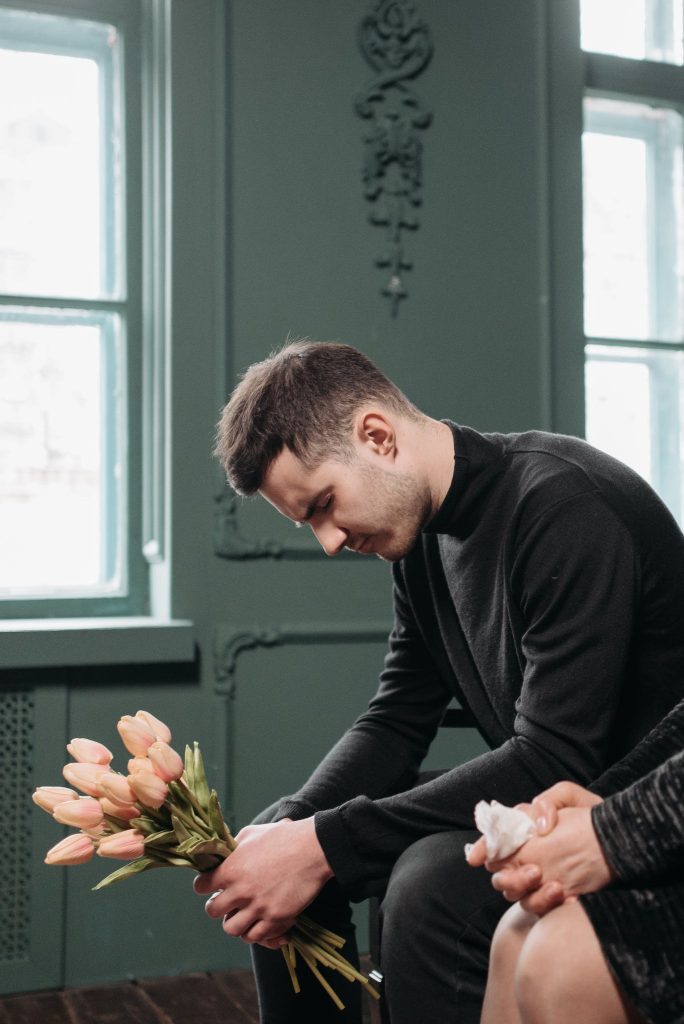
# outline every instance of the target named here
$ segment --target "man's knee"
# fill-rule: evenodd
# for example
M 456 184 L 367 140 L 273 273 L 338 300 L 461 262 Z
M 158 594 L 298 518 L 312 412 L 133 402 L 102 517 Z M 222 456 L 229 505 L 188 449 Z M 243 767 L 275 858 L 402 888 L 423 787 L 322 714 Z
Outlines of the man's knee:
M 506 905 L 501 896 L 493 890 L 487 873 L 470 868 L 465 860 L 463 846 L 477 835 L 473 832 L 445 832 L 432 835 L 418 841 L 406 850 L 397 861 L 391 875 L 381 909 L 382 929 L 401 930 L 410 927 L 419 934 L 424 926 L 427 930 L 443 925 L 452 935 L 464 927 L 484 909 L 485 917 L 491 920 L 491 932 Z

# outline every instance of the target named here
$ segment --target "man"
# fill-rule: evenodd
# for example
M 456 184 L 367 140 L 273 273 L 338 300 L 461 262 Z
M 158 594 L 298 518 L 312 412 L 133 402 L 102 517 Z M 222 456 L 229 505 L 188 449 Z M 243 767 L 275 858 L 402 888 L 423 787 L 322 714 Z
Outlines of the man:
M 360 1020 L 354 991 L 343 994 L 348 1010 L 340 1014 L 315 982 L 294 996 L 279 947 L 297 914 L 311 903 L 310 916 L 348 937 L 347 955 L 353 944 L 347 900 L 384 892 L 381 917 L 385 1012 L 394 1024 L 474 1024 L 479 1018 L 490 939 L 506 901 L 464 863 L 463 842 L 471 838 L 473 806 L 482 797 L 513 805 L 566 778 L 586 783 L 630 748 L 681 697 L 684 674 L 684 538 L 664 505 L 637 474 L 578 440 L 538 432 L 515 435 L 485 434 L 423 415 L 360 351 L 332 343 L 296 342 L 248 370 L 223 412 L 216 446 L 231 484 L 244 495 L 258 492 L 297 525 L 308 524 L 330 556 L 347 548 L 392 562 L 395 622 L 377 695 L 297 794 L 282 800 L 241 833 L 238 849 L 219 869 L 195 881 L 198 893 L 216 892 L 206 909 L 227 931 L 253 945 L 263 1024 Z M 435 777 L 419 778 L 420 765 L 453 696 L 470 709 L 492 751 Z

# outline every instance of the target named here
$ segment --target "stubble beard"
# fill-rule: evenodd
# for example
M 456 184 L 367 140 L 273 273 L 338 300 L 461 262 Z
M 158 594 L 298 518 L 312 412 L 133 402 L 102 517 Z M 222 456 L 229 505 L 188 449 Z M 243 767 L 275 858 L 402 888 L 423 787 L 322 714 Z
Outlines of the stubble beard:
M 411 474 L 396 474 L 376 467 L 362 466 L 362 474 L 366 479 L 371 497 L 369 508 L 370 518 L 378 524 L 379 528 L 370 538 L 370 548 L 381 560 L 392 562 L 400 561 L 413 547 L 431 515 L 431 503 L 429 491 Z M 388 534 L 387 544 L 382 543 L 387 528 Z M 383 522 L 388 524 L 388 528 L 382 527 Z M 377 539 L 378 548 L 373 542 Z

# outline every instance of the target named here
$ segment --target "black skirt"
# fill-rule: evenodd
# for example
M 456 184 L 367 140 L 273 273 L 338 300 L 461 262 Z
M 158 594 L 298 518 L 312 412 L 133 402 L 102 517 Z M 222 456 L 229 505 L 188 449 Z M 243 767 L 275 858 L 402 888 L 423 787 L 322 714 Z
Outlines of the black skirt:
M 579 897 L 599 940 L 608 965 L 620 988 L 650 1024 L 684 1024 L 684 883 L 679 881 L 652 888 L 629 888 L 625 885 L 607 889 Z

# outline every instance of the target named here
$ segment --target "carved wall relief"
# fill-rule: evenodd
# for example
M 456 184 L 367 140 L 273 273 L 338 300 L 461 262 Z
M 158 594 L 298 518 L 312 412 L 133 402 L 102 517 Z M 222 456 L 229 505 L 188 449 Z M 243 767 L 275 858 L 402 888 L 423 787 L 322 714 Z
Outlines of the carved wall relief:
M 390 301 L 392 315 L 396 316 L 400 300 L 407 296 L 402 274 L 413 266 L 403 251 L 402 231 L 417 229 L 419 222 L 414 209 L 421 204 L 422 166 L 422 142 L 418 131 L 430 125 L 432 115 L 417 95 L 406 83 L 420 74 L 431 60 L 433 48 L 427 24 L 418 17 L 412 0 L 375 0 L 372 10 L 363 20 L 359 28 L 359 43 L 364 56 L 376 74 L 357 97 L 355 103 L 356 112 L 370 123 L 364 138 L 365 154 L 363 177 L 365 198 L 371 203 L 370 223 L 386 228 L 386 249 L 375 261 L 377 266 L 390 269 L 389 279 L 382 292 Z

